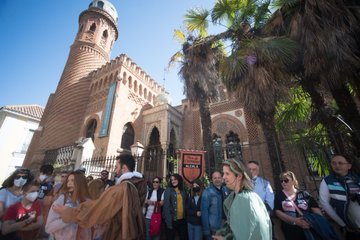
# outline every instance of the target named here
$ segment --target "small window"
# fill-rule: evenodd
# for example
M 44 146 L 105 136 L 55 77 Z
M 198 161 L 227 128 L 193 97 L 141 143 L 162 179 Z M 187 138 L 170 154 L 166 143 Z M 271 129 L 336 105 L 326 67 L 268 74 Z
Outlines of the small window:
M 103 36 L 102 34 L 103 38 L 107 38 L 108 36 L 108 31 L 106 30 L 104 31 L 103 32 Z
M 87 126 L 86 131 L 86 138 L 91 138 L 94 142 L 94 137 L 97 125 L 97 121 L 94 119 L 92 119 Z
M 100 1 L 97 2 L 97 7 L 102 8 L 103 8 L 104 4 L 104 2 Z
M 93 23 L 90 28 L 90 31 L 95 32 L 96 28 L 96 24 L 94 23 Z
M 91 7 L 93 2 L 90 2 L 89 7 L 90 8 Z

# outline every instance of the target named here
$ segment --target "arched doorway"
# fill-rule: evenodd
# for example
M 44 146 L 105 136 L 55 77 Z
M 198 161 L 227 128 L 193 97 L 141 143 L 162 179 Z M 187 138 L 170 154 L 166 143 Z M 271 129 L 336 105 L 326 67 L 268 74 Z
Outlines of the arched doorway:
M 149 180 L 156 176 L 160 175 L 162 171 L 161 159 L 162 155 L 162 151 L 159 131 L 157 127 L 154 127 L 152 130 L 148 146 L 146 148 L 144 162 L 144 170 L 145 178 Z

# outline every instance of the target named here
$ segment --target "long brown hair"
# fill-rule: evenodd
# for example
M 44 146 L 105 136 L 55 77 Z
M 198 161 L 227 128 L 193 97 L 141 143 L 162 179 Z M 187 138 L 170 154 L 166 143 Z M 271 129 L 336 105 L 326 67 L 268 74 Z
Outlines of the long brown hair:
M 95 180 L 91 180 L 88 184 L 88 188 L 91 198 L 91 199 L 95 200 L 99 198 L 102 193 L 105 189 L 105 184 L 102 179 L 93 179 Z
M 86 179 L 83 173 L 76 171 L 74 171 L 69 173 L 65 181 L 62 185 L 59 191 L 59 195 L 64 193 L 65 199 L 65 203 L 69 194 L 69 190 L 67 186 L 67 182 L 70 175 L 74 175 L 74 191 L 71 196 L 71 200 L 74 202 L 79 201 L 80 203 L 90 199 L 90 196 Z

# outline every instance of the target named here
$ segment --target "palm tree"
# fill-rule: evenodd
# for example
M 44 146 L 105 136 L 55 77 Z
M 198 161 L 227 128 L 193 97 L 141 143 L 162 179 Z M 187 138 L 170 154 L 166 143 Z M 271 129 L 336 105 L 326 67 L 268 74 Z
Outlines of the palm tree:
M 209 172 L 213 171 L 215 168 L 215 163 L 213 154 L 211 120 L 210 108 L 209 105 L 211 100 L 216 100 L 218 96 L 218 92 L 217 87 L 220 83 L 217 67 L 218 59 L 222 57 L 221 47 L 218 45 L 207 42 L 204 42 L 200 44 L 202 37 L 207 32 L 201 32 L 196 38 L 192 35 L 185 37 L 185 35 L 182 31 L 178 30 L 174 32 L 176 36 L 182 43 L 182 50 L 178 52 L 171 58 L 170 63 L 171 63 L 181 58 L 179 75 L 184 83 L 184 92 L 189 101 L 194 104 L 198 104 L 199 108 L 202 132 L 202 139 L 204 148 L 208 153 L 205 159 L 207 168 Z
M 270 2 L 258 1 L 254 1 L 218 0 L 211 12 L 211 22 L 228 26 L 228 29 L 222 33 L 201 39 L 197 44 L 207 44 L 215 42 L 221 39 L 226 43 L 230 41 L 231 49 L 228 57 L 220 60 L 219 69 L 224 83 L 230 91 L 236 92 L 237 96 L 244 101 L 246 110 L 252 112 L 258 119 L 261 124 L 268 147 L 269 156 L 272 164 L 273 174 L 276 186 L 280 186 L 279 175 L 285 168 L 284 164 L 282 160 L 279 142 L 274 123 L 275 109 L 277 101 L 287 95 L 287 87 L 290 82 L 290 76 L 287 67 L 292 64 L 299 50 L 296 43 L 284 37 L 264 37 L 259 35 L 259 30 L 269 15 L 268 7 Z M 204 29 L 207 23 L 209 15 L 209 11 L 198 11 L 194 10 L 186 16 L 185 22 L 194 29 Z M 254 27 L 251 29 L 250 21 Z
M 360 63 L 359 59 L 359 39 L 357 33 L 359 33 L 359 13 L 354 6 L 360 4 L 354 2 L 350 4 L 351 1 L 346 1 L 308 0 L 304 1 L 296 0 L 277 0 L 276 2 L 279 9 L 274 13 L 272 18 L 264 29 L 269 33 L 288 36 L 292 39 L 300 43 L 304 50 L 302 62 L 297 70 L 297 73 L 301 79 L 300 83 L 303 87 L 310 95 L 317 111 L 320 120 L 327 128 L 330 134 L 337 130 L 333 120 L 333 116 L 329 114 L 323 98 L 317 89 L 321 85 L 330 91 L 338 106 L 338 110 L 354 131 L 351 133 L 354 144 L 358 150 L 360 146 L 360 116 L 353 98 L 349 92 L 348 83 L 352 84 L 355 91 L 359 90 L 358 76 Z M 336 137 L 331 137 L 337 152 L 341 153 L 345 151 L 344 145 L 347 145 Z M 360 92 L 356 92 L 358 97 Z

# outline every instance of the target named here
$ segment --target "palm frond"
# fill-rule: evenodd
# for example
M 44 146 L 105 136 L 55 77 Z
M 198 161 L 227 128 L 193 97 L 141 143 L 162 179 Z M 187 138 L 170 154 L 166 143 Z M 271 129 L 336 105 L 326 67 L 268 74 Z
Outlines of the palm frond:
M 181 61 L 182 58 L 183 60 L 183 53 L 180 51 L 177 52 L 173 55 L 172 55 L 168 64 L 166 68 L 167 69 L 169 69 L 175 65 L 175 63 Z
M 175 29 L 174 32 L 173 38 L 175 39 L 182 44 L 186 42 L 186 37 L 183 31 L 179 30 L 180 29 Z
M 208 10 L 200 8 L 195 8 L 197 9 L 192 9 L 188 10 L 184 17 L 185 19 L 184 21 L 186 26 L 188 30 L 192 32 L 196 30 L 198 30 L 201 36 L 206 36 L 207 34 L 208 24 L 209 24 L 207 19 L 210 14 Z
M 218 23 L 223 21 L 227 21 L 228 24 L 226 25 L 230 26 L 235 17 L 236 11 L 236 9 L 234 9 L 234 1 L 222 0 L 218 0 L 212 9 L 211 18 L 214 23 Z

